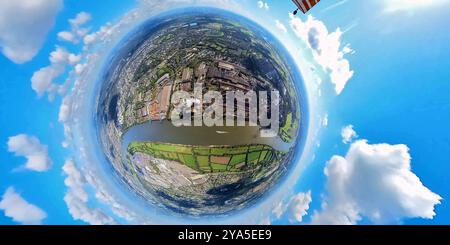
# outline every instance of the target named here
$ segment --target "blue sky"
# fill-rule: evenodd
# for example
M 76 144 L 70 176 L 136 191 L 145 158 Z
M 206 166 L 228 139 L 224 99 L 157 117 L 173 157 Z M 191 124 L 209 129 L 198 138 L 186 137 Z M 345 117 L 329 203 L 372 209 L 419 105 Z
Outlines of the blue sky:
M 92 53 L 102 56 L 104 50 L 108 50 L 134 25 L 154 14 L 176 7 L 204 5 L 222 8 L 246 16 L 264 26 L 283 42 L 296 60 L 304 77 L 311 105 L 311 124 L 305 156 L 301 159 L 298 169 L 283 186 L 282 190 L 268 198 L 258 211 L 250 210 L 239 217 L 231 217 L 216 223 L 331 224 L 449 224 L 450 216 L 447 200 L 450 193 L 448 185 L 450 133 L 449 129 L 450 91 L 450 35 L 445 24 L 450 22 L 450 0 L 376 0 L 362 1 L 352 0 L 330 1 L 324 0 L 307 15 L 289 16 L 295 8 L 291 1 L 226 1 L 210 0 L 186 2 L 181 5 L 176 0 L 157 5 L 157 1 L 76 1 L 46 0 L 31 6 L 31 14 L 23 14 L 30 1 L 18 0 L 0 5 L 0 23 L 0 70 L 2 75 L 0 81 L 0 177 L 0 224 L 54 224 L 155 223 L 164 218 L 148 215 L 150 221 L 134 218 L 142 210 L 132 205 L 127 195 L 112 191 L 114 183 L 92 183 L 78 158 L 80 146 L 71 142 L 67 129 L 71 115 L 60 107 L 74 90 L 58 91 L 67 80 L 70 89 L 77 83 L 93 83 L 89 76 L 102 58 L 92 58 Z M 62 71 L 54 78 L 50 79 L 32 77 L 43 67 L 50 67 L 47 71 Z M 26 33 L 32 33 L 43 40 L 24 41 Z M 70 40 L 59 34 L 64 31 L 74 34 Z M 136 7 L 136 20 L 126 21 Z M 177 219 L 168 223 L 184 223 Z M 81 178 L 76 173 L 87 176 Z

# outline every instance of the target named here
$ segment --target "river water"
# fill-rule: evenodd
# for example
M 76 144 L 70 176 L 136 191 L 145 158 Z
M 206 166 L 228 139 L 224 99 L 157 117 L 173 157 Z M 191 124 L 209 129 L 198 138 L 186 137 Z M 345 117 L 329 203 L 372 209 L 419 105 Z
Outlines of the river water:
M 122 140 L 124 149 L 126 149 L 131 142 L 139 142 L 148 141 L 170 143 L 174 144 L 197 145 L 207 146 L 214 145 L 236 145 L 259 144 L 263 144 L 268 145 L 277 150 L 288 151 L 294 144 L 285 142 L 279 137 L 268 138 L 266 137 L 260 137 L 260 127 L 255 126 L 233 127 L 176 127 L 169 121 L 165 120 L 163 121 L 153 121 L 131 127 L 124 135 Z

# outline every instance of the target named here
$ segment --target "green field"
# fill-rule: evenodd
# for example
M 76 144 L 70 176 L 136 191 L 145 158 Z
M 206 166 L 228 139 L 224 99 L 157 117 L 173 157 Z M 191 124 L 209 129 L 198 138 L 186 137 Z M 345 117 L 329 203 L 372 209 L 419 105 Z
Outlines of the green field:
M 281 129 L 280 127 L 280 136 L 282 140 L 288 143 L 290 143 L 294 140 L 295 134 L 297 130 L 298 126 L 298 120 L 294 120 L 294 123 L 293 121 L 293 117 L 292 113 L 288 113 L 285 124 Z
M 132 155 L 138 152 L 154 156 L 156 158 L 177 161 L 188 167 L 203 173 L 222 172 L 240 172 L 255 168 L 260 164 L 273 161 L 276 155 L 282 153 L 275 151 L 272 147 L 265 145 L 224 146 L 216 146 L 210 147 L 172 144 L 153 142 L 133 142 L 128 147 L 128 152 Z

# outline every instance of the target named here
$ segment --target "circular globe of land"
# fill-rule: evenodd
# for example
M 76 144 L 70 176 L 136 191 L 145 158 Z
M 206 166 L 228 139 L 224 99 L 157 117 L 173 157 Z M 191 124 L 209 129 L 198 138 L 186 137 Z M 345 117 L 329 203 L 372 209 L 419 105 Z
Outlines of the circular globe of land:
M 282 46 L 265 30 L 244 18 L 226 12 L 216 11 L 209 12 L 192 10 L 174 14 L 161 15 L 146 22 L 126 37 L 117 47 L 109 62 L 105 66 L 99 91 L 96 112 L 98 134 L 104 154 L 123 184 L 130 190 L 150 203 L 175 213 L 193 216 L 218 215 L 240 210 L 254 203 L 269 192 L 292 168 L 295 151 L 302 128 L 301 105 L 294 82 L 297 71 Z

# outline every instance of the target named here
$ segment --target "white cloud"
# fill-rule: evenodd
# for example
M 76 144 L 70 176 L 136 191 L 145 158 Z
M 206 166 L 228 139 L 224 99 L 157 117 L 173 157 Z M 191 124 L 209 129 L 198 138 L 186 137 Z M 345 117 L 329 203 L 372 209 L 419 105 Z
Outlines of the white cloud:
M 269 6 L 267 2 L 262 1 L 258 1 L 257 3 L 259 8 L 267 10 L 269 10 L 270 7 Z
M 65 148 L 69 147 L 70 143 L 72 139 L 72 131 L 70 126 L 69 125 L 70 122 L 72 122 L 72 112 L 74 104 L 73 101 L 72 96 L 65 96 L 63 99 L 59 109 L 58 120 L 62 125 L 63 125 L 65 138 L 63 142 L 62 141 L 62 146 Z
M 80 75 L 85 69 L 87 65 L 86 63 L 82 63 L 84 64 L 79 64 L 75 65 L 74 70 L 75 74 Z
M 347 144 L 352 142 L 354 138 L 357 138 L 358 136 L 356 132 L 353 127 L 353 125 L 348 125 L 343 128 L 342 128 L 341 132 L 342 140 L 344 144 Z
M 119 217 L 124 219 L 130 222 L 136 221 L 138 217 L 136 213 L 126 207 L 119 202 L 117 200 L 107 189 L 107 187 L 90 172 L 86 175 L 86 179 L 89 184 L 94 187 L 95 191 L 96 191 L 95 196 L 97 199 L 110 207 L 112 212 Z
M 440 203 L 441 197 L 425 187 L 421 181 L 411 170 L 411 158 L 407 145 L 370 144 L 365 140 L 359 140 L 352 144 L 345 157 L 339 156 L 334 156 L 330 159 L 325 168 L 327 194 L 322 204 L 322 210 L 313 215 L 312 224 L 356 224 L 364 217 L 376 224 L 393 223 L 399 222 L 405 218 L 421 218 L 432 219 L 435 215 L 434 206 Z
M 123 23 L 118 22 L 120 23 L 114 24 L 108 23 L 102 26 L 98 31 L 87 34 L 84 38 L 83 41 L 85 45 L 85 49 L 89 48 L 90 46 L 91 45 L 98 41 L 105 42 L 111 41 L 110 40 L 111 36 L 113 36 Z
M 72 43 L 76 43 L 77 41 L 76 37 L 72 32 L 68 31 L 62 31 L 57 34 L 57 35 L 60 40 L 67 41 Z
M 323 127 L 327 127 L 329 123 L 329 115 L 327 114 L 326 113 L 322 120 L 322 125 Z
M 70 31 L 62 31 L 58 33 L 58 38 L 61 40 L 69 42 L 74 44 L 78 44 L 81 39 L 82 41 L 87 34 L 88 34 L 89 30 L 89 28 L 82 27 L 91 20 L 91 16 L 89 13 L 83 12 L 79 12 L 75 18 L 69 20 L 71 27 Z
M 107 23 L 98 30 L 98 31 L 86 34 L 83 38 L 84 48 L 85 50 L 89 48 L 90 46 L 91 45 L 98 41 L 104 41 L 108 39 L 114 32 L 116 28 L 117 28 L 121 25 L 120 24 L 112 25 L 111 23 Z
M 60 107 L 58 118 L 59 122 L 64 123 L 68 122 L 71 116 L 71 112 L 72 108 L 71 109 L 72 103 L 72 101 L 71 97 L 65 97 L 62 102 L 61 106 Z
M 76 26 L 80 26 L 85 24 L 89 21 L 91 20 L 91 15 L 89 13 L 83 12 L 81 12 L 77 14 L 77 15 L 74 19 L 70 19 L 69 21 L 72 25 Z
M 48 154 L 48 147 L 40 143 L 39 139 L 33 136 L 29 136 L 24 134 L 19 135 L 10 137 L 7 143 L 9 152 L 13 152 L 17 156 L 21 156 L 26 157 L 27 161 L 24 166 L 24 168 L 35 171 L 42 172 L 49 170 L 51 168 L 52 162 Z
M 304 193 L 302 192 L 297 194 L 290 198 L 288 202 L 286 203 L 281 202 L 273 209 L 272 214 L 279 220 L 283 215 L 287 214 L 289 222 L 294 223 L 299 223 L 303 221 L 303 217 L 308 214 L 309 206 L 312 200 L 311 195 L 311 191 Z
M 63 0 L 23 0 L 5 1 L 0 1 L 0 46 L 4 55 L 15 63 L 24 63 L 32 59 L 38 52 L 43 45 L 48 32 L 53 27 L 56 15 L 61 9 L 63 5 Z
M 388 13 L 407 11 L 413 11 L 418 9 L 422 9 L 424 8 L 441 6 L 441 5 L 450 3 L 450 0 L 384 0 L 384 7 L 385 5 L 384 11 Z
M 282 201 L 273 209 L 272 214 L 278 219 L 280 219 L 283 215 L 285 212 L 286 206 L 284 202 Z
M 73 105 L 71 96 L 67 96 L 65 97 L 64 97 L 60 106 L 58 118 L 58 120 L 63 126 L 65 138 L 61 145 L 65 148 L 69 147 L 71 139 L 72 139 L 72 133 L 71 128 L 69 125 L 70 120 L 71 122 L 72 114 L 72 107 Z
M 32 77 L 31 80 L 32 89 L 36 92 L 39 97 L 41 97 L 46 93 L 48 93 L 49 98 L 51 101 L 55 93 L 59 91 L 60 85 L 54 84 L 54 80 L 59 77 L 65 73 L 65 69 L 67 65 L 76 65 L 81 60 L 81 56 L 73 54 L 68 52 L 65 48 L 57 46 L 55 50 L 51 52 L 49 57 L 50 65 L 42 68 L 35 72 Z
M 3 195 L 2 199 L 0 202 L 0 210 L 4 211 L 5 216 L 9 217 L 13 219 L 13 221 L 18 222 L 22 224 L 31 225 L 41 224 L 42 220 L 44 220 L 47 216 L 46 212 L 34 205 L 29 203 L 24 199 L 22 198 L 20 194 L 15 191 L 13 187 L 9 187 Z
M 84 64 L 79 64 L 82 58 L 82 55 L 76 55 L 67 51 L 66 48 L 57 46 L 54 51 L 49 54 L 50 65 L 47 66 L 40 69 L 34 73 L 31 79 L 32 89 L 37 93 L 38 97 L 42 97 L 46 92 L 50 101 L 52 101 L 56 93 L 63 94 L 65 93 L 71 81 L 70 79 L 66 79 L 65 84 L 56 84 L 55 80 L 64 74 L 68 65 L 74 66 L 73 73 L 79 75 L 84 68 Z M 69 20 L 71 27 L 71 31 L 63 31 L 58 33 L 58 38 L 62 40 L 76 44 L 85 38 L 89 31 L 89 28 L 84 28 L 83 25 L 87 23 L 91 18 L 90 14 L 83 12 L 79 12 L 75 18 Z
M 314 58 L 319 65 L 326 71 L 329 72 L 331 82 L 334 84 L 336 93 L 339 94 L 343 91 L 347 83 L 354 73 L 350 68 L 350 63 L 344 56 L 353 52 L 348 44 L 341 48 L 341 40 L 342 32 L 339 28 L 335 31 L 330 33 L 324 23 L 316 19 L 310 15 L 308 16 L 306 21 L 302 21 L 299 17 L 295 17 L 291 14 L 291 18 L 290 25 L 297 37 L 304 41 L 311 50 Z
M 32 89 L 36 92 L 39 97 L 41 97 L 47 92 L 48 92 L 50 97 L 49 98 L 51 101 L 51 97 L 50 94 L 53 94 L 56 89 L 56 88 L 53 83 L 54 79 L 55 79 L 60 76 L 64 73 L 64 69 L 60 66 L 48 66 L 42 68 L 34 73 L 31 80 L 32 84 Z
M 278 20 L 275 20 L 276 27 L 284 33 L 287 33 L 287 29 L 285 25 Z
M 308 193 L 300 193 L 294 196 L 290 201 L 287 208 L 287 211 L 289 215 L 289 220 L 291 223 L 298 222 L 302 222 L 304 216 L 308 214 L 307 211 L 309 210 L 309 206 L 312 200 L 311 195 L 311 191 L 306 192 Z
M 77 168 L 72 159 L 67 159 L 63 167 L 63 171 L 66 175 L 65 184 L 68 188 L 68 190 L 64 197 L 64 201 L 65 201 L 70 213 L 74 219 L 81 220 L 90 224 L 96 225 L 107 224 L 114 224 L 116 223 L 113 218 L 112 218 L 106 214 L 101 210 L 97 208 L 90 208 L 88 205 L 89 197 L 88 199 L 88 194 L 84 188 L 87 183 L 86 180 L 82 174 Z
M 83 40 L 85 45 L 89 45 L 95 42 L 97 37 L 97 34 L 96 33 L 92 33 L 87 35 L 86 35 Z

